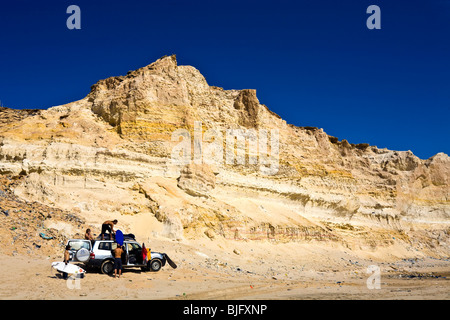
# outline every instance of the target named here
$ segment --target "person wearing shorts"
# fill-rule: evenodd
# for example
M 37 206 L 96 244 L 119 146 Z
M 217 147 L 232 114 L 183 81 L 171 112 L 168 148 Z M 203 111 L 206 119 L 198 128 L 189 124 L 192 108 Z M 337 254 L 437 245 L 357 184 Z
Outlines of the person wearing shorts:
M 117 276 L 117 270 L 119 274 L 119 279 L 122 273 L 122 253 L 124 252 L 122 247 L 119 245 L 117 245 L 117 248 L 113 250 L 114 258 L 114 278 L 118 277 Z
M 107 231 L 111 236 L 116 233 L 115 232 L 113 228 L 118 222 L 117 220 L 109 221 L 110 220 L 106 221 L 102 224 L 101 237 L 101 239 L 104 240 L 104 236 L 106 233 Z

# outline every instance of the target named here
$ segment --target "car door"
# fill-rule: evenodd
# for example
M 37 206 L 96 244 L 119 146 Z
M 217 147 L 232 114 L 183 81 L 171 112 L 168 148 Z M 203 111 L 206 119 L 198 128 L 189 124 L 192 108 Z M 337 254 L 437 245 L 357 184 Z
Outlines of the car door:
M 71 239 L 68 241 L 68 245 L 72 248 L 68 251 L 70 251 L 71 258 L 70 256 L 70 261 L 77 262 L 86 262 L 90 259 L 90 255 L 92 247 L 92 244 L 90 240 L 75 239 Z
M 106 240 L 104 241 L 98 241 L 98 243 L 97 247 L 95 251 L 95 255 L 96 259 L 101 260 L 102 260 L 113 257 L 112 252 L 117 246 L 118 245 L 112 242 L 113 241 Z
M 127 260 L 127 265 L 132 265 L 130 266 L 137 265 L 141 265 L 142 263 L 142 249 L 138 243 L 134 242 L 125 242 L 124 244 L 126 247 Z

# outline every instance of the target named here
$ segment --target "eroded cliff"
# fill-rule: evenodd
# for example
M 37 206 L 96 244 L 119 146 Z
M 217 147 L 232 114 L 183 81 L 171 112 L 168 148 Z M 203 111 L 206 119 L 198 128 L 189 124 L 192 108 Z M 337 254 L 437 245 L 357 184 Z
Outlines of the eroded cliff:
M 341 245 L 356 250 L 374 251 L 381 247 L 395 247 L 404 255 L 422 253 L 445 256 L 449 254 L 450 190 L 450 158 L 442 152 L 427 160 L 421 160 L 409 151 L 393 151 L 364 144 L 355 145 L 328 135 L 322 129 L 290 125 L 259 102 L 255 90 L 227 90 L 209 85 L 198 70 L 190 66 L 178 66 L 175 56 L 169 56 L 122 76 L 105 79 L 93 85 L 87 97 L 78 101 L 46 110 L 31 111 L 0 109 L 0 175 L 22 178 L 13 193 L 20 198 L 75 212 L 94 225 L 112 217 L 126 221 L 135 234 L 142 237 L 160 236 L 181 239 L 209 238 L 213 241 L 224 239 L 235 241 L 318 241 L 328 245 Z M 239 150 L 226 146 L 230 139 L 239 143 L 239 137 L 226 138 L 228 132 L 244 132 L 242 161 L 226 162 L 227 156 L 239 156 Z M 188 140 L 188 163 L 174 161 L 173 152 L 184 138 Z M 276 170 L 268 174 L 260 169 L 263 157 L 276 162 Z M 272 144 L 273 130 L 277 132 L 278 144 Z M 219 155 L 219 161 L 211 163 L 210 154 Z M 267 133 L 267 141 L 263 141 L 261 133 Z

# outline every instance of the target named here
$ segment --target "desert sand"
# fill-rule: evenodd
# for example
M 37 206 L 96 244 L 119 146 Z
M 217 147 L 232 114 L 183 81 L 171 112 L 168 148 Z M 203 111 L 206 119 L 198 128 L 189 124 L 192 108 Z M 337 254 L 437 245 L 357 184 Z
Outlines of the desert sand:
M 105 299 L 109 300 L 146 299 L 226 300 L 323 299 L 364 299 L 450 299 L 450 260 L 427 258 L 383 262 L 377 257 L 362 259 L 347 250 L 331 250 L 327 247 L 315 244 L 282 244 L 234 242 L 213 243 L 199 242 L 188 244 L 162 239 L 153 239 L 149 245 L 153 250 L 167 253 L 179 266 L 176 270 L 167 265 L 158 272 L 144 272 L 139 269 L 126 269 L 121 278 L 114 278 L 89 269 L 85 277 L 77 283 L 73 280 L 63 280 L 58 272 L 51 268 L 51 261 L 61 261 L 62 256 L 34 257 L 21 255 L 11 256 L 1 254 L 0 259 L 0 267 L 1 299 L 64 300 L 69 299 L 82 300 Z M 368 289 L 367 280 L 371 274 L 366 272 L 369 265 L 377 265 L 380 269 L 380 288 Z

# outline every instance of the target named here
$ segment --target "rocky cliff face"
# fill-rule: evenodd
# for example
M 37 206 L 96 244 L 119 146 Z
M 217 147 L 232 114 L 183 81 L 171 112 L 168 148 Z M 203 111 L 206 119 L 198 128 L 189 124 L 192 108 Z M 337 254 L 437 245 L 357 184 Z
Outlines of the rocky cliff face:
M 320 241 L 331 245 L 339 243 L 352 248 L 369 250 L 400 244 L 404 251 L 424 250 L 439 255 L 448 255 L 450 211 L 450 157 L 441 153 L 423 161 L 409 152 L 391 151 L 364 144 L 354 145 L 326 134 L 322 129 L 290 125 L 259 102 L 255 90 L 227 90 L 209 85 L 198 70 L 190 66 L 178 66 L 174 55 L 122 76 L 105 79 L 95 84 L 86 98 L 69 104 L 39 111 L 0 110 L 0 175 L 21 176 L 23 182 L 13 190 L 18 197 L 75 212 L 91 223 L 98 224 L 105 218 L 125 218 L 138 236 L 163 236 L 181 239 L 205 237 L 212 239 L 291 241 Z M 261 170 L 264 159 L 276 162 L 276 169 L 269 174 Z M 184 162 L 174 161 L 174 153 L 183 141 Z M 242 149 L 229 148 L 229 141 L 241 143 Z M 209 161 L 214 153 L 217 161 Z

